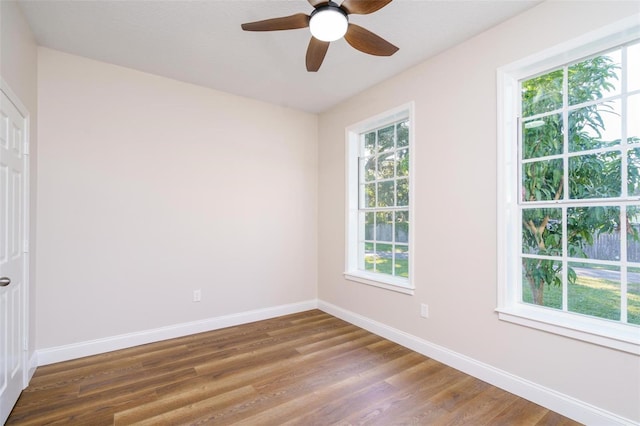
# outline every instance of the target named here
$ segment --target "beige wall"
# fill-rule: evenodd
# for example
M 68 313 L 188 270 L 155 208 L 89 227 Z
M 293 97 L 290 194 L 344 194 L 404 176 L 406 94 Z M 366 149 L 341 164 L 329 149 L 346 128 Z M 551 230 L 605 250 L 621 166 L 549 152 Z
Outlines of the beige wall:
M 37 348 L 47 348 L 214 317 L 316 299 L 317 284 L 317 116 L 291 110 L 51 50 L 40 47 L 38 73 L 40 121 L 38 251 Z M 202 302 L 192 303 L 192 290 L 202 289 Z
M 547 2 L 358 95 L 319 117 L 319 295 L 320 299 L 557 391 L 630 419 L 640 422 L 640 357 L 499 321 L 495 312 L 496 297 L 496 68 L 640 11 L 638 2 Z M 344 241 L 345 205 L 345 127 L 410 101 L 415 101 L 415 218 L 415 296 L 410 296 L 348 281 L 342 275 L 345 265 Z M 430 319 L 420 319 L 420 302 L 429 304 Z
M 1 0 L 0 5 L 0 75 L 29 112 L 30 126 L 29 132 L 30 138 L 30 179 L 31 183 L 30 198 L 31 221 L 30 226 L 30 247 L 32 255 L 30 261 L 29 304 L 30 308 L 29 321 L 30 336 L 29 352 L 33 353 L 35 345 L 35 319 L 36 311 L 35 306 L 36 280 L 35 267 L 36 235 L 35 230 L 37 207 L 36 201 L 37 191 L 36 179 L 37 171 L 37 126 L 38 122 L 37 85 L 37 45 L 29 27 L 16 2 Z

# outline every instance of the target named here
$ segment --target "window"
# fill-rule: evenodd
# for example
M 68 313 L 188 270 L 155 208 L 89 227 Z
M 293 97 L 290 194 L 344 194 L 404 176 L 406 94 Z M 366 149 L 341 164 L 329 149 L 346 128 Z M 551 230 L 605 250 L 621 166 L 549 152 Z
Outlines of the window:
M 413 140 L 412 117 L 412 105 L 407 105 L 348 128 L 347 133 L 347 192 L 348 196 L 347 231 L 347 263 L 346 278 L 368 284 L 408 293 L 412 292 L 411 276 L 412 232 L 412 168 L 411 164 Z
M 626 23 L 618 32 L 592 36 L 590 40 L 550 55 L 543 55 L 499 71 L 501 94 L 499 176 L 499 269 L 500 273 L 498 311 L 503 319 L 635 353 L 640 349 L 640 26 Z

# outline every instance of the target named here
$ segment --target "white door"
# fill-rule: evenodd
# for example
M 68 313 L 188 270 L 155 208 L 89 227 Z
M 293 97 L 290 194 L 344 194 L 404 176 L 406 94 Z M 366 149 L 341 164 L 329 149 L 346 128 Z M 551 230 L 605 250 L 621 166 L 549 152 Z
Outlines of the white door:
M 24 321 L 25 298 L 26 257 L 24 244 L 25 238 L 25 209 L 26 155 L 27 139 L 26 120 L 4 91 L 0 91 L 0 268 L 0 424 L 4 423 L 23 389 L 25 362 L 25 326 Z

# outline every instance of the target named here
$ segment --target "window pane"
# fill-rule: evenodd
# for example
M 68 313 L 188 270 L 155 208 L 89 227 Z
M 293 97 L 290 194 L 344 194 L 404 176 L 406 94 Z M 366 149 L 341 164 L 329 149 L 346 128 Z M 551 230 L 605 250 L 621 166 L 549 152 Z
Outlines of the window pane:
M 573 65 L 568 68 L 569 104 L 574 105 L 593 100 L 595 100 L 620 93 L 621 73 L 621 49 L 616 51 L 589 59 Z
M 364 135 L 364 148 L 362 154 L 363 156 L 367 156 L 374 155 L 376 152 L 375 146 L 376 142 L 376 132 L 369 132 Z
M 362 193 L 364 197 L 364 202 L 363 207 L 376 207 L 376 194 L 375 190 L 376 184 L 372 182 L 372 184 L 361 185 L 363 189 Z
M 620 271 L 619 267 L 596 265 L 585 263 L 569 263 L 570 271 L 568 289 L 568 310 L 572 312 L 620 321 Z
M 380 182 L 377 184 L 378 188 L 378 207 L 390 207 L 394 206 L 394 181 L 387 181 L 383 182 Z
M 394 264 L 395 271 L 395 275 L 404 277 L 408 277 L 408 269 L 409 263 L 408 254 L 409 256 L 408 246 L 404 245 L 396 245 L 395 250 L 395 259 L 394 257 L 395 265 Z
M 563 77 L 563 71 L 560 69 L 549 73 L 523 82 L 522 85 L 522 116 L 526 117 L 558 109 L 562 107 L 563 99 L 562 93 Z
M 523 253 L 545 255 L 562 255 L 562 210 L 558 208 L 550 209 L 541 209 L 526 209 L 522 211 L 522 241 Z
M 569 174 L 570 178 L 569 187 L 569 196 L 573 199 L 605 198 L 614 197 L 619 197 L 621 194 L 621 160 L 619 151 L 579 156 L 569 158 Z
M 409 149 L 403 149 L 396 152 L 396 176 L 408 176 L 409 172 Z
M 640 94 L 632 96 L 629 96 L 627 102 L 627 139 L 628 143 L 640 143 Z
M 397 147 L 405 147 L 409 145 L 409 124 L 408 120 L 397 124 L 396 128 L 397 134 Z
M 522 302 L 537 304 L 541 306 L 550 307 L 558 309 L 562 309 L 562 292 L 561 263 L 556 261 L 541 259 L 523 259 Z
M 409 206 L 409 184 L 408 179 L 399 179 L 396 181 L 397 187 L 397 206 Z
M 620 217 L 620 207 L 576 207 L 567 209 L 568 252 L 569 256 L 603 260 L 620 260 L 621 241 L 619 229 Z
M 621 105 L 619 101 L 596 104 L 575 110 L 569 114 L 569 150 L 572 152 L 595 149 L 616 145 L 620 144 L 622 135 L 621 120 Z
M 365 220 L 364 239 L 367 240 L 374 240 L 375 238 L 374 232 L 375 222 L 375 216 L 373 212 L 368 212 L 366 213 L 365 214 Z
M 640 268 L 628 268 L 627 277 L 628 275 L 627 300 L 627 314 L 628 323 L 640 325 Z
M 363 175 L 364 181 L 371 181 L 375 179 L 376 175 L 376 157 L 372 157 L 359 160 L 363 163 Z
M 393 241 L 393 212 L 376 212 L 376 241 L 386 241 L 390 242 Z
M 374 249 L 374 243 L 364 243 L 365 253 L 365 264 L 364 266 L 366 271 L 374 271 L 377 259 L 377 256 Z
M 382 179 L 393 178 L 394 176 L 395 156 L 393 152 L 391 153 L 387 153 L 383 154 L 378 157 L 378 169 L 377 178 Z
M 388 151 L 394 149 L 394 125 L 378 130 L 378 148 L 380 152 Z
M 409 225 L 409 211 L 397 211 L 395 214 L 395 237 L 394 241 L 398 243 L 408 243 Z
M 553 115 L 524 122 L 522 131 L 523 139 L 523 157 L 526 159 L 561 154 L 563 150 L 562 114 L 555 114 Z
M 388 274 L 392 275 L 393 259 L 392 244 L 376 244 L 376 272 Z
M 640 89 L 640 43 L 634 45 L 629 47 L 627 51 L 628 71 L 627 76 L 628 80 L 628 91 L 634 91 Z
M 561 199 L 563 192 L 563 163 L 561 159 L 532 162 L 523 164 L 523 169 L 524 201 L 540 201 Z
M 628 190 L 628 195 L 631 196 L 640 195 L 640 148 L 635 148 L 628 151 L 628 174 L 627 178 Z
M 627 259 L 631 262 L 640 262 L 640 206 L 627 206 Z

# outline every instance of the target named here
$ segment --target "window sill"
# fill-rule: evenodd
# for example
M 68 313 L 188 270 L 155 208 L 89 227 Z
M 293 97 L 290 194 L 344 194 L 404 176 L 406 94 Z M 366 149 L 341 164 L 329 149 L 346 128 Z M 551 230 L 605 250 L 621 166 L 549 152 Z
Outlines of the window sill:
M 640 328 L 591 318 L 585 316 L 536 307 L 524 305 L 521 305 L 496 309 L 501 320 L 591 343 L 633 354 L 640 355 Z
M 405 294 L 412 295 L 414 294 L 414 289 L 408 280 L 391 277 L 387 277 L 380 274 L 362 272 L 358 271 L 350 271 L 344 273 L 345 279 L 356 282 Z

